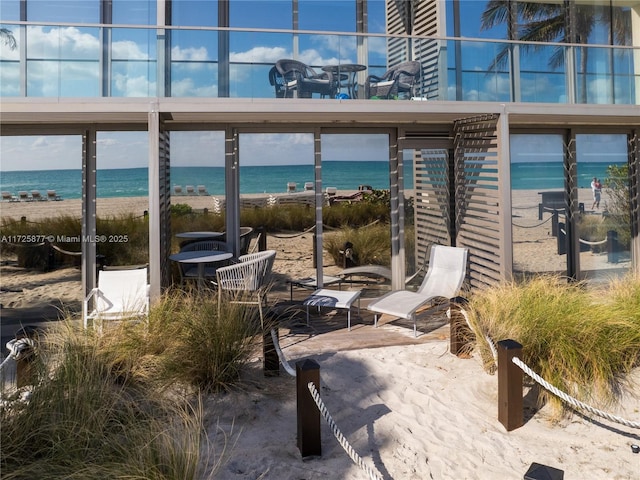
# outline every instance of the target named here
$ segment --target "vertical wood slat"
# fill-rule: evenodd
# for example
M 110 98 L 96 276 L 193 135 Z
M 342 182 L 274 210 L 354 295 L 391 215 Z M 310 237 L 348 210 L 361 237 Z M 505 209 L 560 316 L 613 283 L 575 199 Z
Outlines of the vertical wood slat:
M 469 281 L 471 288 L 479 288 L 495 284 L 504 277 L 505 267 L 505 232 L 504 219 L 506 215 L 501 199 L 502 189 L 507 188 L 499 182 L 504 167 L 500 157 L 498 130 L 499 115 L 493 114 L 457 120 L 454 124 L 455 228 L 455 246 L 469 248 Z

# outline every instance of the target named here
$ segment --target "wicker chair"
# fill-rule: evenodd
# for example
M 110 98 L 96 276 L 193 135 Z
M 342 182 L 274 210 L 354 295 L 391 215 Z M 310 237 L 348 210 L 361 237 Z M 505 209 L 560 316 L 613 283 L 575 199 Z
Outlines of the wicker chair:
M 186 244 L 181 248 L 180 252 L 189 251 L 227 251 L 227 246 L 225 242 L 214 240 L 201 240 Z M 182 284 L 186 284 L 190 280 L 199 280 L 198 270 L 198 266 L 194 264 L 182 263 L 178 264 L 181 281 Z M 205 272 L 203 277 L 213 279 L 216 277 L 216 270 L 225 264 L 218 262 L 216 263 L 208 263 L 204 265 Z
M 403 96 L 410 98 L 415 95 L 415 89 L 420 78 L 421 68 L 420 62 L 416 61 L 407 61 L 399 64 L 391 68 L 380 77 L 373 75 L 368 76 L 365 83 L 365 92 L 366 98 L 383 98 L 388 99 Z
M 284 79 L 285 93 L 285 97 L 290 98 L 294 97 L 301 98 L 311 98 L 313 94 L 318 94 L 323 98 L 327 97 L 334 98 L 336 94 L 338 85 L 333 76 L 330 72 L 317 73 L 309 66 L 299 61 L 290 59 L 281 59 L 276 62 L 276 69 Z
M 216 273 L 219 298 L 218 305 L 219 311 L 222 303 L 222 294 L 231 295 L 231 302 L 235 303 L 257 305 L 259 310 L 261 324 L 264 329 L 264 321 L 263 306 L 267 306 L 267 294 L 271 286 L 270 282 L 272 269 L 276 254 L 276 250 L 268 250 L 260 252 L 239 256 L 239 262 L 225 267 L 218 268 Z

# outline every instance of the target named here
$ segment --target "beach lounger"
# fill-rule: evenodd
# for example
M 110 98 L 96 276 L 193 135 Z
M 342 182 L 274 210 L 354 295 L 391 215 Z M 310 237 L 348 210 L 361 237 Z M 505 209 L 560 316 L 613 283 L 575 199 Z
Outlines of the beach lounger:
M 174 195 L 183 195 L 183 191 L 182 186 L 176 185 L 174 185 Z
M 55 190 L 47 190 L 47 199 L 51 201 L 61 201 L 62 199 L 56 192 Z
M 46 198 L 41 195 L 40 191 L 36 190 L 32 190 L 31 195 L 32 200 L 37 201 L 46 201 Z
M 379 314 L 386 314 L 413 321 L 414 327 L 414 337 L 417 336 L 416 311 L 437 298 L 449 299 L 455 297 L 462 285 L 466 275 L 468 250 L 464 248 L 435 245 L 431 249 L 428 269 L 422 284 L 416 292 L 404 290 L 393 291 L 373 301 L 366 308 L 374 313 L 374 323 L 376 327 Z
M 186 185 L 186 194 L 189 195 L 196 195 L 194 186 L 190 185 Z
M 203 196 L 209 195 L 209 194 L 206 189 L 205 185 L 198 185 L 197 187 L 198 195 L 205 195 Z
M 305 191 L 310 191 L 314 190 L 314 183 L 312 182 L 305 182 L 304 187 Z
M 10 192 L 4 191 L 2 193 L 2 199 L 3 201 L 16 202 L 20 200 Z
M 19 201 L 23 201 L 30 202 L 34 200 L 30 197 L 28 192 L 26 191 L 19 191 L 18 194 Z
M 291 193 L 296 191 L 296 183 L 294 182 L 288 182 L 287 185 L 287 192 Z

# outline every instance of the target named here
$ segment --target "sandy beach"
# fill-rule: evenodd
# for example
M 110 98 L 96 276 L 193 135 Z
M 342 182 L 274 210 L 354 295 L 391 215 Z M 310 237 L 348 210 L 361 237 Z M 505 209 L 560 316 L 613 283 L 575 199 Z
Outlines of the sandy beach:
M 321 369 L 321 396 L 340 430 L 365 463 L 385 479 L 406 480 L 438 479 L 505 480 L 522 478 L 533 462 L 564 470 L 566 480 L 605 480 L 640 479 L 640 454 L 633 454 L 631 444 L 640 444 L 640 430 L 592 416 L 574 414 L 555 422 L 547 408 L 527 411 L 525 426 L 508 433 L 497 419 L 497 377 L 484 371 L 478 354 L 462 359 L 448 353 L 448 326 L 442 311 L 425 317 L 419 322 L 420 337 L 414 338 L 411 324 L 384 317 L 378 329 L 373 328 L 373 319 L 365 307 L 371 296 L 364 296 L 360 315 L 354 316 L 352 332 L 347 331 L 344 313 L 333 312 L 322 316 L 313 315 L 310 327 L 306 326 L 304 311 L 296 306 L 307 291 L 296 291 L 294 302 L 290 302 L 285 278 L 300 278 L 313 274 L 312 233 L 270 235 L 266 243 L 277 252 L 274 270 L 283 281 L 274 287 L 271 302 L 280 302 L 290 314 L 280 330 L 280 344 L 290 366 L 307 358 L 319 362 Z M 205 405 L 212 456 L 220 454 L 225 437 L 228 442 L 224 463 L 214 478 L 228 480 L 368 479 L 366 472 L 354 464 L 333 436 L 329 426 L 322 420 L 322 457 L 303 460 L 297 447 L 295 380 L 282 369 L 278 377 L 263 376 L 261 353 L 257 352 L 237 391 L 208 398 Z M 80 270 L 72 267 L 45 273 L 20 269 L 10 259 L 4 258 L 0 270 L 2 313 L 58 305 L 78 305 L 81 299 Z M 537 192 L 515 198 L 513 223 L 531 228 L 514 227 L 514 261 L 534 266 L 537 262 L 566 261 L 555 250 L 556 239 L 550 236 L 550 221 L 539 222 Z M 80 201 L 66 200 L 60 202 L 2 203 L 2 216 L 36 218 L 80 211 Z M 640 372 L 637 368 L 620 404 L 606 411 L 632 422 L 640 422 Z M 98 200 L 98 214 L 113 215 L 147 210 L 147 198 Z M 211 204 L 213 197 L 180 197 L 199 210 Z M 331 274 L 341 270 L 325 255 L 325 274 Z M 592 252 L 584 252 L 602 263 L 606 268 L 606 261 Z M 590 204 L 590 191 L 584 200 Z

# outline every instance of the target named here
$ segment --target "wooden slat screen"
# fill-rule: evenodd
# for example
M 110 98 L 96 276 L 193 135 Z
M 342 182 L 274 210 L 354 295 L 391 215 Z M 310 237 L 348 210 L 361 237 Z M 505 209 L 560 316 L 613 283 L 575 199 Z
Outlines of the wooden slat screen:
M 455 211 L 455 245 L 469 248 L 469 286 L 473 289 L 496 284 L 502 280 L 503 260 L 500 249 L 500 240 L 505 235 L 500 202 L 499 177 L 501 173 L 499 167 L 497 125 L 499 115 L 484 115 L 476 117 L 454 121 L 454 131 Z
M 414 210 L 416 259 L 420 260 L 427 257 L 429 247 L 433 244 L 451 245 L 451 238 L 450 234 L 451 224 L 450 192 L 449 153 L 447 149 L 424 149 L 414 151 Z
M 159 207 L 160 221 L 160 258 L 161 286 L 166 287 L 171 284 L 171 266 L 168 258 L 171 252 L 171 200 L 170 195 L 171 191 L 170 174 L 170 132 L 164 129 L 161 122 L 159 137 L 159 181 L 160 209 Z

